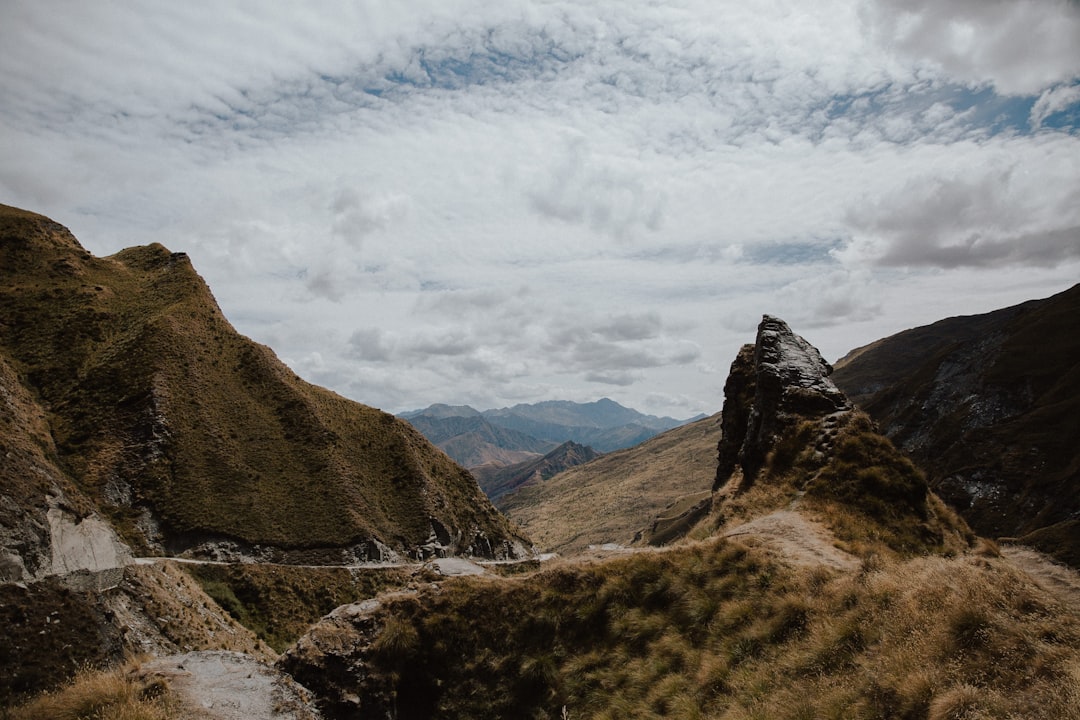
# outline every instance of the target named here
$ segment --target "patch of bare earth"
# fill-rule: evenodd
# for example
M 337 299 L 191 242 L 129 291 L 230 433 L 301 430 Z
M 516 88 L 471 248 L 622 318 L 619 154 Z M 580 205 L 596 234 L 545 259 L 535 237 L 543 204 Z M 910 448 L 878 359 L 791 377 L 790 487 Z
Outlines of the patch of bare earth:
M 1026 546 L 1009 544 L 1000 546 L 1001 554 L 1026 573 L 1039 585 L 1056 596 L 1076 611 L 1080 611 L 1080 573 L 1067 566 L 1054 561 L 1051 557 Z
M 154 659 L 141 666 L 140 675 L 146 679 L 161 679 L 166 683 L 175 699 L 182 705 L 186 717 L 202 720 L 249 720 L 256 718 L 271 720 L 319 720 L 320 716 L 314 706 L 311 694 L 288 676 L 244 654 L 220 651 L 201 651 Z
M 778 510 L 722 532 L 725 537 L 738 537 L 751 540 L 798 566 L 822 565 L 840 570 L 856 569 L 860 561 L 852 555 L 836 547 L 833 535 L 827 528 L 793 510 Z

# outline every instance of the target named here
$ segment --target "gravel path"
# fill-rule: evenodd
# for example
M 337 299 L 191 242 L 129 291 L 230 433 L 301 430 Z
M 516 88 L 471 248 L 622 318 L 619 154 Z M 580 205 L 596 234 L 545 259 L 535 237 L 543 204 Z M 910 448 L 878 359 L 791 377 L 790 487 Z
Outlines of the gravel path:
M 850 570 L 859 567 L 859 559 L 836 547 L 831 532 L 823 526 L 793 510 L 779 510 L 730 529 L 723 533 L 725 537 L 748 537 L 756 539 L 764 546 L 773 550 L 782 557 L 797 565 L 823 565 L 840 570 Z
M 1080 611 L 1080 573 L 1069 567 L 1055 561 L 1049 556 L 1023 545 L 1002 545 L 1000 549 L 1002 554 L 1031 577 L 1036 583 L 1056 596 L 1075 610 Z
M 309 692 L 286 675 L 241 653 L 218 651 L 202 651 L 158 658 L 144 663 L 139 672 L 146 678 L 160 678 L 165 681 L 190 718 L 201 720 L 319 720 L 320 716 L 315 709 Z

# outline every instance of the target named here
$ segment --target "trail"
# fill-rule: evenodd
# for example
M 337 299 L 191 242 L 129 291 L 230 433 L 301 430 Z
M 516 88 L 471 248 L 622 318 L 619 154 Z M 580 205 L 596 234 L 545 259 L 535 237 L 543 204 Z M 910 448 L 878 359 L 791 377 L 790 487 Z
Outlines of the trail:
M 143 680 L 163 680 L 190 715 L 207 720 L 248 720 L 252 718 L 271 720 L 318 720 L 319 716 L 310 693 L 287 675 L 244 654 L 222 651 L 201 651 L 153 659 L 143 664 L 138 672 Z
M 1069 567 L 1055 561 L 1049 556 L 1023 545 L 1002 545 L 1000 549 L 1002 555 L 1027 574 L 1039 585 L 1060 599 L 1076 611 L 1080 611 L 1080 573 Z
M 456 557 L 438 558 L 422 561 L 365 563 L 345 565 L 339 564 L 290 564 L 263 562 L 247 563 L 253 565 L 303 569 L 321 569 L 371 570 L 412 568 L 417 570 L 425 568 L 433 570 L 443 576 L 471 575 L 485 573 L 488 566 L 502 566 L 535 562 L 545 562 L 556 557 L 551 553 L 528 558 L 512 560 L 486 560 Z M 160 556 L 162 557 L 139 557 L 132 560 L 132 564 L 151 565 L 166 561 L 183 564 L 211 566 L 230 566 L 246 563 L 189 558 Z
M 723 532 L 724 537 L 744 537 L 756 540 L 763 546 L 776 552 L 780 557 L 800 566 L 822 565 L 839 570 L 851 570 L 859 567 L 859 559 L 836 547 L 832 533 L 822 525 L 806 518 L 795 510 L 788 509 L 775 511 Z

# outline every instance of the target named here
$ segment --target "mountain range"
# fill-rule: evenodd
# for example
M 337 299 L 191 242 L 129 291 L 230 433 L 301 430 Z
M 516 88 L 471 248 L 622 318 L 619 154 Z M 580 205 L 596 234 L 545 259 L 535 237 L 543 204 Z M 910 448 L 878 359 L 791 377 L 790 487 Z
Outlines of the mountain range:
M 606 398 L 593 402 L 547 401 L 534 404 L 519 404 L 512 407 L 480 411 L 468 406 L 433 405 L 425 409 L 400 414 L 455 461 L 470 469 L 482 466 L 502 466 L 538 458 L 567 441 L 588 446 L 601 453 L 633 446 L 661 432 L 691 421 L 643 414 Z

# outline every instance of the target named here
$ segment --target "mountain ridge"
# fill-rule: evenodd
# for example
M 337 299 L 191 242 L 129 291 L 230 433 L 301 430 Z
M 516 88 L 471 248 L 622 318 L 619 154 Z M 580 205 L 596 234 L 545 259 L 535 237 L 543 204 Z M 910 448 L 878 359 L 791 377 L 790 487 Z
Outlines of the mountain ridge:
M 697 419 L 685 420 L 643 414 L 607 398 L 588 403 L 555 400 L 480 411 L 470 406 L 454 406 L 438 403 L 421 410 L 409 411 L 399 414 L 458 462 L 469 468 L 485 465 L 504 465 L 531 460 L 568 441 L 591 447 L 600 452 L 607 452 L 633 446 L 661 432 Z
M 112 520 L 126 541 L 143 553 L 218 552 L 262 555 L 288 561 L 291 553 L 322 554 L 328 562 L 386 558 L 397 554 L 468 553 L 493 556 L 520 553 L 528 546 L 480 492 L 475 480 L 402 420 L 303 381 L 277 359 L 273 351 L 238 334 L 221 313 L 211 293 L 186 256 L 156 244 L 126 249 L 106 258 L 92 257 L 64 227 L 40 215 L 2 206 L 0 210 L 0 328 L 0 351 L 46 417 L 59 471 Z
M 1080 448 L 1074 440 L 1080 436 L 1080 284 L 1053 296 L 978 315 L 948 319 L 893 335 L 856 350 L 837 363 L 834 380 L 851 391 L 889 437 L 926 469 L 931 485 L 982 533 L 995 537 L 1018 537 L 1064 561 L 1080 567 Z

